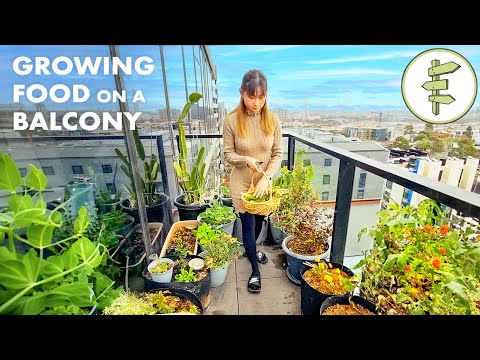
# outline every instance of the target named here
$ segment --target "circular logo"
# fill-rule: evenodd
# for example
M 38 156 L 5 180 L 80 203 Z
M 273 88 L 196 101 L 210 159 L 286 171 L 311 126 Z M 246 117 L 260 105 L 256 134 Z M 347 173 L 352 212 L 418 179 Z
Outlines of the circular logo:
M 415 116 L 424 121 L 435 124 L 445 124 L 458 120 L 468 112 L 474 103 L 477 92 L 477 78 L 471 65 L 463 56 L 451 50 L 438 48 L 425 51 L 413 58 L 405 69 L 402 79 L 402 95 L 406 105 Z

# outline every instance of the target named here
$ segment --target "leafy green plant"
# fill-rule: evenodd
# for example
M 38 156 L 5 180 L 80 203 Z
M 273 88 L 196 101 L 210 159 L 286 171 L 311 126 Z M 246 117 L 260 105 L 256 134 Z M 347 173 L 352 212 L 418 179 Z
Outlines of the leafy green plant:
M 179 282 L 195 282 L 198 280 L 196 276 L 192 267 L 188 267 L 188 270 L 184 269 L 186 268 L 181 268 L 179 273 L 175 275 L 175 280 L 177 280 Z
M 185 244 L 184 243 L 181 238 L 177 238 L 175 242 L 175 245 L 173 250 L 173 254 L 174 256 L 178 256 L 181 259 L 185 259 L 187 256 L 189 252 L 189 251 Z
M 205 259 L 205 265 L 212 269 L 216 269 L 221 268 L 237 259 L 243 252 L 241 245 L 236 238 L 220 230 L 212 229 L 207 223 L 202 223 L 197 229 L 193 231 L 198 240 L 206 252 Z
M 119 289 L 113 289 L 114 282 L 94 269 L 100 264 L 106 250 L 104 246 L 87 238 L 84 234 L 90 222 L 85 207 L 80 208 L 77 218 L 73 224 L 73 236 L 58 239 L 52 244 L 54 230 L 62 225 L 61 209 L 65 210 L 65 202 L 49 213 L 42 194 L 47 185 L 47 179 L 42 170 L 29 163 L 29 173 L 22 179 L 15 163 L 8 155 L 0 152 L 0 190 L 5 190 L 11 193 L 8 199 L 8 206 L 0 215 L 0 242 L 7 241 L 7 246 L 0 246 L 0 314 L 43 314 L 62 313 L 70 304 L 76 308 L 92 307 L 96 305 L 99 310 L 107 306 L 119 293 Z M 25 254 L 18 250 L 15 240 L 27 245 L 30 249 Z M 50 250 L 55 254 L 46 258 L 45 249 Z M 17 193 L 17 189 L 23 185 L 24 193 Z M 58 251 L 58 245 L 64 246 Z
M 225 184 L 221 184 L 220 189 L 221 197 L 224 199 L 230 198 L 230 193 L 229 186 L 228 186 Z
M 122 292 L 112 303 L 111 305 L 103 310 L 103 315 L 142 315 L 165 314 L 183 312 L 188 312 L 194 314 L 200 314 L 200 309 L 194 304 L 190 300 L 182 299 L 177 296 L 165 294 L 161 292 L 151 293 L 142 293 Z
M 220 226 L 231 222 L 235 220 L 236 216 L 234 212 L 232 207 L 228 207 L 221 204 L 215 199 L 210 205 L 210 207 L 205 210 L 205 212 L 199 214 L 200 219 L 204 222 L 211 226 Z
M 359 234 L 359 238 L 366 233 L 375 240 L 373 248 L 354 268 L 362 267 L 360 287 L 364 295 L 386 314 L 480 314 L 480 240 L 480 231 L 468 228 L 464 231 L 456 230 L 449 227 L 447 218 L 439 205 L 434 200 L 426 199 L 414 207 L 407 206 L 403 207 L 395 203 L 389 204 L 389 208 L 378 213 L 378 220 L 375 226 L 370 229 L 365 228 Z
M 112 204 L 118 202 L 121 198 L 121 194 L 119 193 L 112 194 L 109 190 L 105 189 L 100 190 L 100 194 L 95 197 L 95 201 L 97 206 L 99 205 Z
M 205 202 L 203 198 L 205 191 L 206 178 L 205 175 L 205 168 L 206 164 L 203 160 L 205 153 L 205 148 L 203 145 L 200 149 L 197 158 L 193 167 L 189 170 L 188 158 L 185 131 L 183 121 L 191 107 L 192 104 L 196 103 L 202 98 L 202 94 L 194 92 L 189 95 L 189 100 L 185 105 L 177 121 L 179 137 L 179 151 L 178 160 L 173 162 L 174 169 L 177 176 L 177 181 L 184 194 L 184 200 L 185 204 L 204 204 Z
M 111 212 L 104 214 L 100 215 L 98 219 L 98 221 L 105 224 L 107 230 L 115 231 L 125 226 L 126 224 L 127 218 L 127 214 L 124 212 L 120 210 L 112 210 Z
M 146 161 L 145 149 L 142 143 L 137 129 L 132 131 L 137 152 L 137 154 L 142 162 L 143 160 L 144 174 L 141 178 L 141 181 L 145 204 L 148 206 L 152 206 L 158 203 L 161 198 L 155 194 L 156 188 L 155 186 L 158 175 L 159 163 L 157 156 L 151 152 L 150 161 Z M 136 194 L 131 161 L 116 147 L 114 151 L 123 163 L 120 167 L 129 179 L 130 181 L 130 187 L 125 186 L 129 194 L 130 204 L 130 208 L 136 208 Z

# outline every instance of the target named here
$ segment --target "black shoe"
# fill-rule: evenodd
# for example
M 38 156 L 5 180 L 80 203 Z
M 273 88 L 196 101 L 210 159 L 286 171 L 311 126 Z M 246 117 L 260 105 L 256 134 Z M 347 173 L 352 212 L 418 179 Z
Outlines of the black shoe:
M 268 262 L 268 258 L 267 257 L 263 252 L 259 251 L 257 251 L 256 255 L 257 261 L 258 263 L 265 264 Z M 244 257 L 248 258 L 248 257 L 245 251 L 243 254 Z
M 251 275 L 248 282 L 248 290 L 251 292 L 256 293 L 260 292 L 261 288 L 261 282 L 260 275 Z

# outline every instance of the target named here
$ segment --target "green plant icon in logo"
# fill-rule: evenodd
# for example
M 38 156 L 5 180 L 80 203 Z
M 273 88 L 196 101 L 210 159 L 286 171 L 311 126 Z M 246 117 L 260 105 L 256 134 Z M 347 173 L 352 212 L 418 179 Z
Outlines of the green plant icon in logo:
M 440 110 L 440 104 L 445 104 L 447 105 L 451 103 L 456 99 L 449 95 L 440 94 L 440 90 L 448 90 L 448 79 L 440 80 L 440 75 L 452 73 L 459 69 L 461 66 L 453 62 L 450 62 L 440 65 L 440 60 L 435 59 L 431 61 L 432 67 L 428 68 L 428 75 L 432 77 L 432 81 L 428 81 L 424 83 L 422 87 L 428 91 L 432 91 L 432 95 L 428 97 L 429 101 L 432 102 L 432 113 L 439 116 Z

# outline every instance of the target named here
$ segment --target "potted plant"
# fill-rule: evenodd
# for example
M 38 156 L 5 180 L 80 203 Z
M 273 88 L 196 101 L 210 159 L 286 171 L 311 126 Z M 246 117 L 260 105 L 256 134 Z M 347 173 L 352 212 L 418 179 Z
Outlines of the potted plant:
M 0 189 L 9 192 L 8 207 L 0 212 L 0 242 L 6 241 L 7 246 L 0 246 L 0 281 L 2 292 L 0 299 L 0 314 L 65 314 L 90 313 L 93 308 L 102 309 L 109 305 L 119 295 L 120 289 L 114 289 L 114 281 L 96 271 L 106 253 L 105 246 L 86 237 L 85 233 L 90 221 L 85 207 L 80 207 L 73 225 L 73 236 L 58 238 L 53 242 L 54 230 L 62 226 L 61 210 L 65 211 L 67 204 L 63 203 L 51 211 L 47 211 L 47 205 L 41 193 L 46 189 L 48 181 L 42 170 L 29 163 L 29 173 L 22 179 L 14 160 L 0 151 Z M 27 245 L 27 250 L 22 252 L 17 242 Z M 43 253 L 49 249 L 53 254 L 46 259 Z M 20 187 L 27 190 L 17 192 Z
M 144 174 L 141 178 L 142 188 L 148 221 L 153 222 L 169 223 L 168 206 L 169 197 L 165 194 L 156 192 L 156 183 L 158 175 L 159 163 L 158 157 L 152 152 L 150 157 L 150 161 L 147 161 L 144 147 L 142 143 L 137 129 L 132 131 L 138 156 L 143 163 Z M 128 193 L 128 198 L 123 200 L 120 204 L 121 208 L 135 219 L 135 225 L 139 222 L 138 210 L 135 187 L 131 162 L 117 147 L 114 151 L 122 162 L 120 167 L 130 180 L 130 186 L 124 185 Z
M 469 227 L 464 230 L 454 230 L 448 224 L 448 219 L 440 206 L 432 199 L 425 199 L 416 206 L 401 206 L 395 203 L 389 204 L 389 208 L 378 212 L 378 222 L 370 229 L 364 229 L 359 233 L 359 237 L 366 233 L 375 240 L 373 248 L 354 268 L 362 267 L 360 282 L 361 294 L 376 305 L 383 314 L 432 314 L 459 315 L 480 314 L 480 288 L 479 247 L 480 231 Z
M 231 235 L 233 234 L 234 223 L 237 217 L 234 211 L 233 207 L 228 207 L 221 204 L 215 199 L 212 204 L 202 213 L 198 214 L 197 220 L 201 223 L 206 223 L 211 227 L 217 229 L 221 229 L 227 233 Z
M 360 296 L 352 295 L 334 295 L 326 299 L 322 304 L 320 308 L 320 315 L 377 315 L 377 309 L 373 303 Z
M 146 256 L 143 234 L 141 224 L 137 224 L 132 229 L 119 244 L 116 250 L 110 256 L 120 263 L 120 269 L 125 272 L 128 269 L 132 270 L 136 275 L 141 273 Z M 163 223 L 148 223 L 150 234 L 151 243 L 153 251 L 157 251 L 160 247 L 160 241 L 163 228 Z M 127 256 L 128 258 L 128 266 L 127 263 Z
M 107 315 L 149 315 L 172 314 L 180 314 L 203 315 L 203 307 L 200 301 L 196 295 L 188 291 L 180 289 L 166 289 L 164 290 L 153 290 L 149 292 L 137 293 L 125 291 L 107 307 L 103 309 L 102 314 Z
M 223 206 L 233 207 L 233 202 L 231 197 L 230 192 L 229 184 L 225 183 L 222 183 L 220 186 L 220 200 Z
M 243 252 L 241 245 L 236 238 L 219 229 L 213 229 L 207 224 L 203 222 L 197 229 L 193 231 L 195 235 L 198 239 L 204 250 L 205 265 L 211 269 L 212 275 L 212 287 L 218 287 L 224 283 L 228 272 L 228 268 L 229 264 L 236 260 Z
M 109 190 L 105 189 L 100 190 L 100 194 L 95 197 L 95 203 L 98 209 L 100 214 L 104 214 L 114 210 L 118 209 L 121 201 L 121 194 L 119 193 L 112 194 Z
M 341 264 L 329 261 L 319 260 L 314 263 L 308 263 L 301 268 L 301 307 L 303 315 L 318 315 L 322 304 L 329 297 L 335 295 L 343 295 L 353 291 L 355 286 L 351 280 L 354 274 L 351 270 Z
M 183 192 L 173 201 L 179 212 L 180 220 L 193 220 L 197 219 L 198 214 L 204 211 L 209 204 L 205 200 L 206 190 L 205 186 L 206 182 L 206 176 L 205 171 L 206 163 L 204 162 L 205 150 L 204 146 L 201 147 L 198 154 L 195 158 L 188 157 L 185 132 L 183 121 L 187 115 L 191 105 L 196 103 L 202 98 L 202 94 L 193 92 L 189 96 L 189 100 L 185 105 L 177 121 L 179 141 L 179 153 L 178 158 L 174 160 L 173 164 L 178 184 Z
M 151 274 L 153 281 L 161 283 L 167 283 L 171 281 L 173 272 L 174 262 L 172 259 L 166 258 L 158 258 L 151 262 L 148 266 L 148 270 Z
M 159 256 L 164 257 L 170 255 L 175 255 L 173 250 L 177 247 L 177 243 L 181 243 L 181 246 L 185 246 L 186 250 L 186 254 L 196 255 L 198 250 L 198 242 L 194 234 L 193 235 L 193 230 L 197 228 L 200 223 L 196 220 L 184 220 L 175 222 L 170 229 L 164 242 Z

